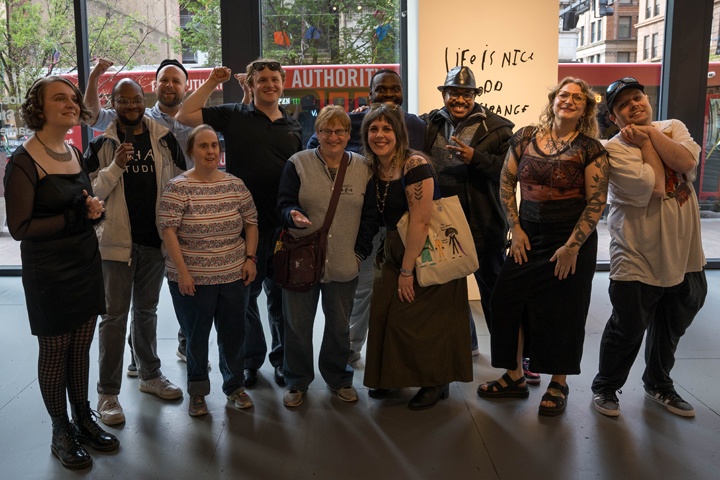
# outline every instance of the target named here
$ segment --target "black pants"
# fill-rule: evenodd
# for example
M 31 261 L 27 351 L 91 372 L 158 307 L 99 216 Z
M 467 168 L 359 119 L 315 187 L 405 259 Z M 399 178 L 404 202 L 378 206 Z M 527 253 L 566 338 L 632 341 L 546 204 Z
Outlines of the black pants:
M 645 354 L 646 366 L 642 379 L 646 388 L 663 391 L 674 386 L 670 374 L 675 362 L 675 352 L 679 341 L 704 303 L 707 292 L 707 284 L 704 271 L 687 273 L 681 283 L 672 287 L 656 287 L 636 281 L 610 281 L 609 292 L 613 310 L 602 336 L 599 361 L 599 372 L 593 381 L 592 390 L 596 393 L 605 390 L 615 391 L 623 386 L 640 348 L 646 329 L 647 333 Z

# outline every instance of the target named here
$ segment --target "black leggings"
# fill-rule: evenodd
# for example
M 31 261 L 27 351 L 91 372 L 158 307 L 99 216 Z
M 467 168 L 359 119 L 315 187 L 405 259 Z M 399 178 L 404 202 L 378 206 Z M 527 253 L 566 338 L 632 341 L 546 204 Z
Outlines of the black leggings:
M 51 417 L 63 416 L 67 415 L 66 391 L 71 404 L 79 404 L 88 401 L 89 367 L 89 352 L 95 329 L 97 317 L 94 317 L 70 333 L 54 336 L 38 336 L 39 347 L 38 370 L 38 376 L 41 393 L 47 410 Z

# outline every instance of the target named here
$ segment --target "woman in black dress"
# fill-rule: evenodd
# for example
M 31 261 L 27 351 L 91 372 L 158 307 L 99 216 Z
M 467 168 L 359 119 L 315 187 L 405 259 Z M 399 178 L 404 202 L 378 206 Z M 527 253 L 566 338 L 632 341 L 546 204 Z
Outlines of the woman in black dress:
M 31 331 L 39 341 L 38 379 L 43 400 L 52 420 L 53 431 L 51 451 L 66 468 L 79 469 L 92 466 L 92 459 L 81 444 L 103 451 L 116 450 L 119 445 L 117 438 L 101 429 L 96 423 L 88 403 L 89 350 L 95 329 L 97 314 L 106 313 L 100 254 L 93 224 L 100 220 L 104 211 L 103 202 L 92 196 L 91 183 L 83 170 L 79 151 L 63 142 L 67 131 L 89 117 L 89 112 L 83 104 L 81 92 L 66 79 L 52 76 L 37 80 L 28 91 L 21 113 L 27 127 L 36 133 L 16 149 L 6 167 L 5 188 L 8 227 L 12 237 L 21 242 L 22 276 Z M 72 423 L 68 418 L 66 394 L 72 406 Z
M 501 194 L 512 235 L 512 243 L 491 299 L 493 318 L 491 337 L 492 365 L 508 370 L 500 379 L 481 384 L 476 392 L 483 398 L 527 398 L 529 394 L 522 368 L 523 349 L 530 358 L 530 369 L 534 372 L 551 374 L 552 378 L 539 406 L 541 415 L 559 415 L 565 410 L 568 393 L 566 375 L 580 373 L 585 324 L 588 311 L 597 250 L 597 235 L 595 228 L 605 207 L 608 170 L 607 153 L 599 142 L 595 94 L 583 80 L 567 77 L 550 91 L 548 103 L 538 125 L 525 127 L 516 133 L 512 139 L 501 176 Z M 521 201 L 519 211 L 516 202 L 516 185 L 520 181 Z

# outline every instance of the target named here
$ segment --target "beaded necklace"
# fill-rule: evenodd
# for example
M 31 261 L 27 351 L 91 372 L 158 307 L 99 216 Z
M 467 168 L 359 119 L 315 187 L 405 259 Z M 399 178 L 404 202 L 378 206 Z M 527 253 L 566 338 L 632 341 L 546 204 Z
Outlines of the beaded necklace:
M 384 192 L 381 199 L 380 193 L 380 189 L 379 184 L 381 180 L 378 176 L 378 182 L 375 183 L 376 196 L 377 202 L 377 207 L 380 213 L 384 213 L 388 193 L 389 189 L 390 183 L 394 174 L 395 166 L 395 155 L 390 163 L 390 167 L 386 177 L 390 179 L 386 181 L 385 186 Z

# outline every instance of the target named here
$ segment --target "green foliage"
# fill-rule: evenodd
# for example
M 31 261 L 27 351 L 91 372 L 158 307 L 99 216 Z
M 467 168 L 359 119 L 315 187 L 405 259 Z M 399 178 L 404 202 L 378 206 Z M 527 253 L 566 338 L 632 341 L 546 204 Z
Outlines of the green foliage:
M 35 79 L 47 75 L 77 71 L 73 0 L 39 0 L 32 2 L 25 0 L 3 0 L 0 9 L 0 97 L 4 99 L 4 108 L 17 111 L 26 91 Z M 91 58 L 103 57 L 113 60 L 118 68 L 129 68 L 144 61 L 149 54 L 157 51 L 156 47 L 146 42 L 153 29 L 138 13 L 130 14 L 119 13 L 118 4 L 121 0 L 93 2 L 94 7 L 103 13 L 89 16 L 89 44 Z M 6 102 L 13 98 L 15 102 Z
M 285 64 L 324 64 L 397 63 L 399 59 L 399 27 L 400 9 L 399 0 L 293 0 L 263 0 L 261 4 L 262 12 L 262 46 L 263 56 L 277 59 Z M 379 30 L 383 31 L 382 39 L 378 36 Z
M 180 0 L 179 5 L 181 10 L 186 9 L 188 14 L 191 18 L 189 22 L 179 28 L 180 38 L 173 41 L 174 47 L 179 54 L 185 48 L 194 51 L 201 51 L 207 54 L 207 60 L 205 66 L 216 66 L 222 63 L 221 52 L 220 0 Z

